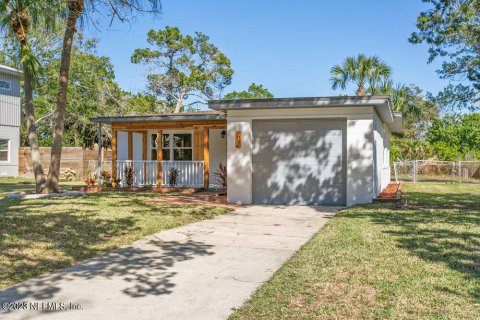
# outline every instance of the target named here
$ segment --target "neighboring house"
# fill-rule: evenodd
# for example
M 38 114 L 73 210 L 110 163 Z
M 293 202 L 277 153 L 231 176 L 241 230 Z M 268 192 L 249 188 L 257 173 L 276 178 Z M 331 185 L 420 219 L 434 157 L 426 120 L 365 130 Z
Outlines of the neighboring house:
M 0 177 L 9 176 L 18 176 L 18 151 L 20 140 L 20 120 L 21 116 L 20 89 L 20 81 L 23 77 L 23 73 L 15 69 L 0 64 Z
M 216 181 L 212 173 L 217 170 L 219 163 L 227 164 L 228 180 L 228 202 L 243 204 L 281 204 L 350 205 L 371 202 L 390 181 L 390 166 L 389 161 L 390 131 L 402 131 L 402 115 L 392 112 L 389 98 L 385 96 L 357 97 L 299 98 L 239 100 L 218 100 L 209 102 L 210 111 L 149 116 L 92 118 L 92 122 L 112 124 L 112 169 L 121 179 L 126 163 L 133 163 L 136 169 L 136 184 L 168 185 L 168 171 L 172 166 L 180 170 L 180 186 L 203 187 L 209 189 Z

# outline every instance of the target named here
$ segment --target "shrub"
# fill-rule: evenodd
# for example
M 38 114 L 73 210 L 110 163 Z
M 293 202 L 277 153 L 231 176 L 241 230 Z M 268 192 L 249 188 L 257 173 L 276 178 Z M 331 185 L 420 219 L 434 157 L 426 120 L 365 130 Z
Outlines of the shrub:
M 105 170 L 104 170 L 101 172 L 101 176 L 103 181 L 108 182 L 110 181 L 112 176 L 111 173 Z
M 169 185 L 173 187 L 174 187 L 177 185 L 180 173 L 180 172 L 177 168 L 173 167 L 169 169 L 168 173 L 168 177 Z
M 227 170 L 225 166 L 220 163 L 219 168 L 214 174 L 217 178 L 217 180 L 220 186 L 225 189 L 227 188 Z
M 131 187 L 134 183 L 135 170 L 133 164 L 127 164 L 125 167 L 124 172 L 125 176 L 124 181 L 125 179 L 125 184 L 129 187 Z

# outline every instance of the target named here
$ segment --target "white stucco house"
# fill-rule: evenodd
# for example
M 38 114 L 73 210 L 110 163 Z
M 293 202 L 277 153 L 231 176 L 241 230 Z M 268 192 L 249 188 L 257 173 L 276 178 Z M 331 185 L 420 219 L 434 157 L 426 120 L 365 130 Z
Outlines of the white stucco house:
M 0 64 L 0 177 L 11 176 L 18 176 L 18 150 L 20 142 L 20 121 L 21 116 L 20 87 L 20 81 L 23 76 L 22 72 Z
M 390 183 L 390 132 L 402 130 L 402 114 L 392 112 L 390 100 L 387 96 L 343 97 L 280 98 L 245 100 L 215 100 L 209 102 L 210 111 L 146 116 L 118 117 L 103 117 L 92 119 L 93 122 L 112 125 L 112 172 L 122 178 L 125 164 L 132 163 L 136 171 L 135 183 L 139 185 L 168 185 L 168 169 L 174 166 L 180 170 L 180 186 L 211 188 L 216 182 L 213 173 L 220 163 L 226 164 L 228 175 L 228 202 L 242 204 L 295 204 L 348 206 L 370 202 Z

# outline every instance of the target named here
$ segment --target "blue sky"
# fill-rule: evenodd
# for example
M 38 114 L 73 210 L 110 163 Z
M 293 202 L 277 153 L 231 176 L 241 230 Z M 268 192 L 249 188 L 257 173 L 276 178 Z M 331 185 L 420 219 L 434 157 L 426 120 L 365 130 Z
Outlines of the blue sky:
M 277 97 L 322 96 L 338 95 L 343 92 L 332 90 L 329 81 L 329 71 L 332 65 L 342 62 L 345 57 L 360 54 L 377 55 L 393 68 L 393 79 L 397 82 L 416 84 L 425 90 L 436 93 L 447 84 L 435 72 L 440 63 L 427 64 L 427 47 L 423 45 L 412 45 L 406 40 L 415 29 L 416 16 L 427 6 L 419 0 L 337 0 L 333 1 L 319 0 L 162 0 L 163 14 L 156 18 L 148 15 L 139 16 L 131 25 L 117 23 L 107 30 L 100 33 L 91 29 L 87 31 L 100 39 L 98 53 L 110 57 L 115 67 L 117 81 L 123 89 L 133 91 L 144 91 L 146 86 L 146 72 L 142 66 L 131 64 L 130 57 L 134 49 L 146 47 L 146 35 L 149 29 L 160 29 L 166 26 L 177 26 L 185 35 L 200 31 L 211 37 L 211 41 L 229 57 L 235 72 L 232 84 L 224 91 L 243 90 L 252 82 L 264 85 Z M 355 93 L 353 89 L 345 93 Z

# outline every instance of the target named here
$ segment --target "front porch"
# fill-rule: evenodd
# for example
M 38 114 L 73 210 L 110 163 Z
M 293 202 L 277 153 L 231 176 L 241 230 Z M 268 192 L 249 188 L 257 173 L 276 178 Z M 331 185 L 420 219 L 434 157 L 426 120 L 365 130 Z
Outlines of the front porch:
M 154 186 L 175 187 L 171 185 L 170 185 L 168 177 L 170 168 L 174 168 L 177 169 L 179 173 L 179 178 L 177 182 L 176 187 L 209 188 L 205 184 L 205 161 L 161 161 L 159 166 L 158 162 L 153 160 L 116 160 L 116 177 L 125 182 L 125 168 L 129 165 L 133 165 L 134 171 L 134 186 Z M 158 175 L 159 167 L 161 168 L 161 175 L 159 180 Z
M 216 187 L 216 181 L 214 174 L 220 163 L 226 166 L 226 119 L 224 113 L 214 112 L 195 112 L 193 113 L 173 114 L 154 116 L 122 117 L 106 117 L 91 119 L 99 124 L 99 140 L 101 144 L 101 136 L 102 124 L 110 124 L 112 131 L 112 175 L 120 179 L 122 187 L 126 184 L 125 177 L 125 170 L 127 166 L 133 166 L 134 170 L 133 186 L 173 187 L 169 181 L 169 172 L 174 167 L 179 174 L 176 187 L 201 188 L 207 190 L 211 187 Z M 102 168 L 99 162 L 97 176 L 101 176 Z

